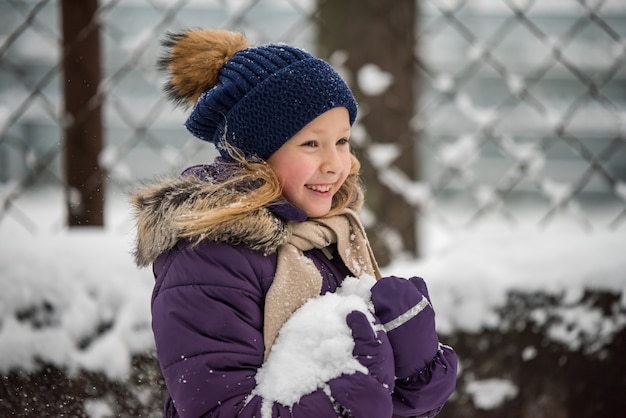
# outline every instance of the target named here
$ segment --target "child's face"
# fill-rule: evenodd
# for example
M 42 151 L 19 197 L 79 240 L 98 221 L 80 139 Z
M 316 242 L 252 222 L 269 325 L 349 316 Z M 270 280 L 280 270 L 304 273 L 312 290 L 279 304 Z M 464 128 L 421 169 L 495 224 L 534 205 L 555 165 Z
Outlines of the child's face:
M 276 173 L 283 187 L 283 196 L 290 202 L 306 212 L 309 217 L 320 217 L 326 215 L 331 209 L 332 197 L 339 189 L 346 179 L 350 171 L 351 165 L 349 141 L 351 130 L 347 108 L 339 107 L 330 110 L 319 116 L 303 128 L 277 150 L 267 161 L 270 166 Z

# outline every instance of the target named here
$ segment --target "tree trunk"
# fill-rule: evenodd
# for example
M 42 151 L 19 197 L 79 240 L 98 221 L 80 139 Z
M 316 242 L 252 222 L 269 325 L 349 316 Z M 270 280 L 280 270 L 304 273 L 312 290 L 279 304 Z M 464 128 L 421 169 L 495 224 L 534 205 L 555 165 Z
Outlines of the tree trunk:
M 347 77 L 359 104 L 359 122 L 365 129 L 369 139 L 365 145 L 378 144 L 395 144 L 400 150 L 399 157 L 392 163 L 413 181 L 418 174 L 415 135 L 411 128 L 410 120 L 415 115 L 417 78 L 414 66 L 415 40 L 415 30 L 417 10 L 414 0 L 319 0 L 319 54 L 328 59 L 334 51 L 346 51 L 347 58 L 343 65 L 348 72 Z M 355 147 L 363 167 L 362 171 L 367 193 L 366 205 L 376 216 L 375 226 L 369 235 L 370 241 L 380 264 L 385 266 L 393 258 L 398 248 L 391 245 L 390 228 L 401 240 L 401 251 L 418 256 L 417 225 L 417 211 L 404 198 L 381 183 L 377 171 L 367 156 L 366 150 Z M 391 74 L 393 82 L 383 94 L 369 95 L 356 83 L 358 71 L 368 64 L 374 64 L 385 72 Z
M 65 118 L 64 132 L 65 140 L 64 148 L 66 184 L 66 197 L 69 226 L 102 226 L 104 222 L 103 218 L 104 194 L 104 175 L 98 160 L 103 144 L 101 113 L 101 97 L 98 93 L 100 81 L 100 50 L 99 25 L 94 19 L 98 6 L 98 0 L 61 0 L 61 10 L 63 41 L 63 55 Z

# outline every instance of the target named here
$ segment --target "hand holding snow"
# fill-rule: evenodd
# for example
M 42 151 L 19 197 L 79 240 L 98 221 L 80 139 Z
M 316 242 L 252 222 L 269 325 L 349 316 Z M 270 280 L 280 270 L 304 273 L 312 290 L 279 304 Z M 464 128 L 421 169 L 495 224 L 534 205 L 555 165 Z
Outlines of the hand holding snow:
M 328 381 L 343 374 L 352 374 L 358 371 L 368 374 L 367 369 L 352 355 L 354 344 L 351 331 L 346 322 L 346 316 L 353 311 L 363 312 L 373 324 L 374 318 L 369 310 L 370 288 L 375 282 L 374 278 L 366 276 L 359 279 L 352 277 L 346 278 L 342 287 L 335 293 L 329 293 L 309 301 L 293 314 L 283 327 L 266 362 L 257 374 L 257 386 L 253 394 L 264 398 L 263 417 L 267 416 L 274 401 L 290 407 L 305 395 L 325 386 Z

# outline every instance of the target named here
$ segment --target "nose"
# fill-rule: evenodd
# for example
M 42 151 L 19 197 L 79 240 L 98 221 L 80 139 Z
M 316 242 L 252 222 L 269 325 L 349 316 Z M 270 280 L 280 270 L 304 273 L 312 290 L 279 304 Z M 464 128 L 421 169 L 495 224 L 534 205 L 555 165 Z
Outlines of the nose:
M 334 146 L 325 152 L 323 156 L 323 160 L 320 168 L 323 173 L 336 173 L 341 172 L 342 168 L 342 160 L 337 149 Z

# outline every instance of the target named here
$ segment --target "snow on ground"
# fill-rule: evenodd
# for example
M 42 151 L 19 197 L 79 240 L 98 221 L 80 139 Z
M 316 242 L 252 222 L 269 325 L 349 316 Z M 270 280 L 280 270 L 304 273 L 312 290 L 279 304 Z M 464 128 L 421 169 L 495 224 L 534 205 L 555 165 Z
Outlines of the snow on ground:
M 573 303 L 578 302 L 585 288 L 622 291 L 621 307 L 626 307 L 626 230 L 597 229 L 592 232 L 567 224 L 544 229 L 535 226 L 519 227 L 512 230 L 489 226 L 439 236 L 440 244 L 428 256 L 420 260 L 399 261 L 385 269 L 386 273 L 404 276 L 420 275 L 427 281 L 437 315 L 438 329 L 446 333 L 459 328 L 469 331 L 476 331 L 486 326 L 493 326 L 496 319 L 493 308 L 504 303 L 507 290 L 518 290 L 530 292 L 541 290 L 550 293 L 564 295 L 566 301 Z
M 150 269 L 138 269 L 133 265 L 130 209 L 123 199 L 112 199 L 107 210 L 107 229 L 83 228 L 68 231 L 63 228 L 62 201 L 52 193 L 21 198 L 0 223 L 0 371 L 4 373 L 13 368 L 34 369 L 37 357 L 73 371 L 83 369 L 105 372 L 111 379 L 122 379 L 130 373 L 130 355 L 153 348 L 149 306 L 153 281 Z M 458 329 L 477 331 L 484 327 L 495 326 L 497 319 L 494 308 L 504 303 L 507 291 L 514 289 L 529 291 L 541 290 L 565 295 L 566 300 L 574 303 L 579 300 L 585 288 L 613 290 L 622 294 L 621 309 L 609 320 L 591 307 L 579 306 L 561 312 L 565 323 L 551 331 L 552 338 L 576 350 L 582 343 L 581 334 L 600 348 L 615 331 L 626 326 L 626 229 L 612 231 L 600 227 L 590 232 L 570 224 L 554 222 L 545 230 L 533 225 L 503 228 L 495 223 L 484 223 L 473 228 L 453 231 L 424 223 L 426 256 L 418 260 L 399 260 L 384 269 L 384 273 L 408 277 L 418 274 L 426 279 L 437 315 L 437 325 L 440 332 L 448 333 Z M 484 399 L 485 390 L 498 382 L 475 383 L 476 401 L 490 406 L 490 399 Z M 501 400 L 514 395 L 506 382 L 498 393 Z M 39 228 L 33 233 L 23 220 L 27 217 L 35 219 Z
M 154 344 L 150 327 L 149 305 L 153 280 L 149 269 L 138 270 L 134 265 L 131 253 L 133 240 L 129 228 L 114 219 L 130 209 L 118 201 L 117 209 L 112 211 L 111 227 L 103 230 L 95 228 L 81 228 L 69 231 L 62 229 L 62 201 L 47 194 L 31 197 L 18 202 L 13 213 L 26 213 L 35 219 L 40 228 L 32 234 L 15 220 L 15 216 L 7 215 L 0 224 L 0 373 L 18 367 L 28 370 L 36 367 L 36 357 L 67 368 L 71 371 L 81 368 L 103 372 L 112 378 L 124 378 L 130 373 L 130 355 L 150 349 Z

